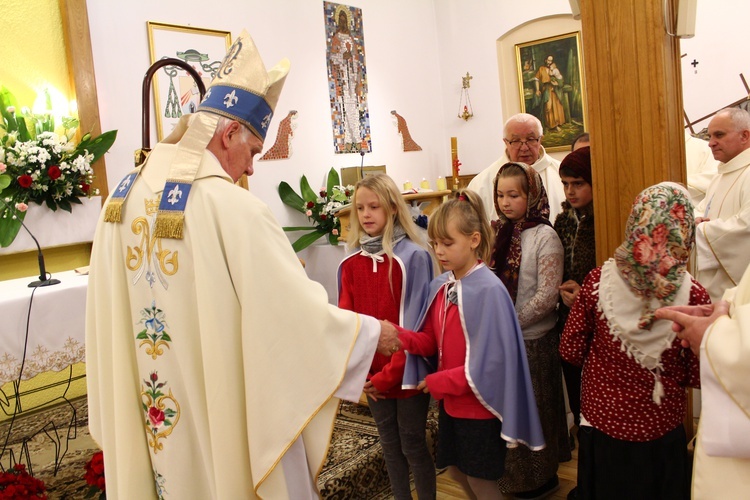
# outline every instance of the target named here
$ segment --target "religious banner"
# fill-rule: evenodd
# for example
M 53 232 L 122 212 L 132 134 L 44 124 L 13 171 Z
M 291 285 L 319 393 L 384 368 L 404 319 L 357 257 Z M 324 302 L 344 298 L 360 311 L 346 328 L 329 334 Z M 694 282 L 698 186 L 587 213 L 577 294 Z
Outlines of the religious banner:
M 367 77 L 365 59 L 362 14 L 362 9 L 324 1 L 324 7 L 327 47 L 327 60 L 331 113 L 335 153 L 358 153 L 371 151 L 371 143 L 368 106 L 367 101 Z

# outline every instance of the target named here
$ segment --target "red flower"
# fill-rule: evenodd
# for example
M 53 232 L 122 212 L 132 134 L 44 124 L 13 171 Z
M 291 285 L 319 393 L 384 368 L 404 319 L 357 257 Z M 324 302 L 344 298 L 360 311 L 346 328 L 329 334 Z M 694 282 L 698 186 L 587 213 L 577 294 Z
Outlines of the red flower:
M 81 188 L 84 193 L 88 193 L 90 189 L 90 184 L 88 184 L 84 182 L 81 183 Z
M 149 408 L 148 416 L 150 420 L 153 427 L 157 427 L 161 425 L 165 419 L 165 415 L 163 411 L 155 407 Z
M 89 461 L 85 465 L 86 472 L 84 476 L 86 483 L 92 487 L 104 492 L 106 491 L 106 487 L 104 471 L 104 467 L 103 452 L 100 451 L 95 453 Z
M 670 211 L 670 215 L 676 218 L 681 221 L 683 221 L 685 217 L 686 213 L 685 205 L 679 204 L 674 204 Z
M 309 209 L 313 208 L 315 204 L 314 203 L 313 201 L 308 201 L 306 205 L 307 208 Z
M 25 174 L 19 177 L 18 178 L 18 184 L 23 188 L 28 188 L 32 185 L 33 180 L 31 176 L 27 174 Z
M 50 179 L 54 180 L 58 179 L 61 175 L 61 171 L 59 167 L 60 166 L 54 165 L 49 167 L 47 173 Z
M 326 214 L 320 214 L 320 219 L 322 220 L 326 220 L 327 218 Z
M 39 498 L 44 499 L 48 498 L 45 493 L 46 488 L 43 482 L 33 477 L 26 472 L 24 464 L 16 464 L 13 469 L 0 473 L 0 499 L 11 499 L 15 500 Z
M 641 265 L 648 265 L 652 263 L 656 256 L 656 253 L 653 247 L 653 243 L 648 236 L 641 234 L 638 240 L 634 243 L 633 252 L 633 256 L 636 262 Z
M 665 224 L 662 223 L 657 225 L 653 230 L 651 234 L 653 241 L 656 246 L 660 247 L 666 244 L 668 234 L 668 230 Z
M 155 383 L 158 379 L 158 376 L 156 372 L 152 372 L 150 375 L 150 380 Z

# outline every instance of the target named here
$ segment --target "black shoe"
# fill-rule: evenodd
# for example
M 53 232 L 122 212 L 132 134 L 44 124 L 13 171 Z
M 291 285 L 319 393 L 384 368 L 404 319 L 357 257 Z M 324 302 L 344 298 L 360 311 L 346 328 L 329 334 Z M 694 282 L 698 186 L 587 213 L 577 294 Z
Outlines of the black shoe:
M 555 492 L 560 488 L 558 476 L 556 475 L 540 487 L 534 490 L 523 492 L 513 494 L 516 499 L 531 500 L 540 500 L 549 496 Z
M 577 487 L 574 487 L 568 494 L 566 498 L 568 499 L 566 500 L 577 500 L 578 498 L 577 491 Z

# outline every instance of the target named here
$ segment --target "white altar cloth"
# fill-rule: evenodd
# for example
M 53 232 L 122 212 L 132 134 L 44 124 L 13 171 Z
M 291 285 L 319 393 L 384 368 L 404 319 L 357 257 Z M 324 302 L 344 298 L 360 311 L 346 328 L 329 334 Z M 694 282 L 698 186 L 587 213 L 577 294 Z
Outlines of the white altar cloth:
M 27 319 L 29 323 L 29 331 L 25 362 L 21 379 L 27 380 L 43 372 L 62 370 L 75 363 L 85 361 L 85 308 L 88 277 L 79 275 L 73 270 L 54 274 L 53 278 L 60 279 L 60 284 L 38 288 L 34 296 L 29 316 L 29 304 L 33 289 L 27 286 L 39 277 L 32 277 L 0 281 L 0 387 L 11 380 L 18 380 L 23 358 Z

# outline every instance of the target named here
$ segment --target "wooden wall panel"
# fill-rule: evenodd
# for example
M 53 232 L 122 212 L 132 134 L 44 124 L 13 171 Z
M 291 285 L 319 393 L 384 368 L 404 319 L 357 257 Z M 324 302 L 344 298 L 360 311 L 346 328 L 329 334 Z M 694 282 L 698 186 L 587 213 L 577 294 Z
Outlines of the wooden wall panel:
M 589 129 L 592 141 L 592 159 L 598 264 L 610 257 L 623 238 L 625 224 L 635 195 L 645 187 L 666 180 L 686 183 L 679 48 L 679 41 L 666 33 L 663 11 L 664 0 L 581 0 L 582 34 L 589 117 Z
M 80 127 L 82 134 L 89 132 L 95 137 L 101 134 L 100 118 L 91 44 L 86 0 L 60 0 L 63 28 L 72 82 L 75 89 Z M 93 166 L 95 174 L 94 188 L 98 188 L 102 197 L 102 202 L 107 198 L 108 189 L 105 160 L 103 156 Z

